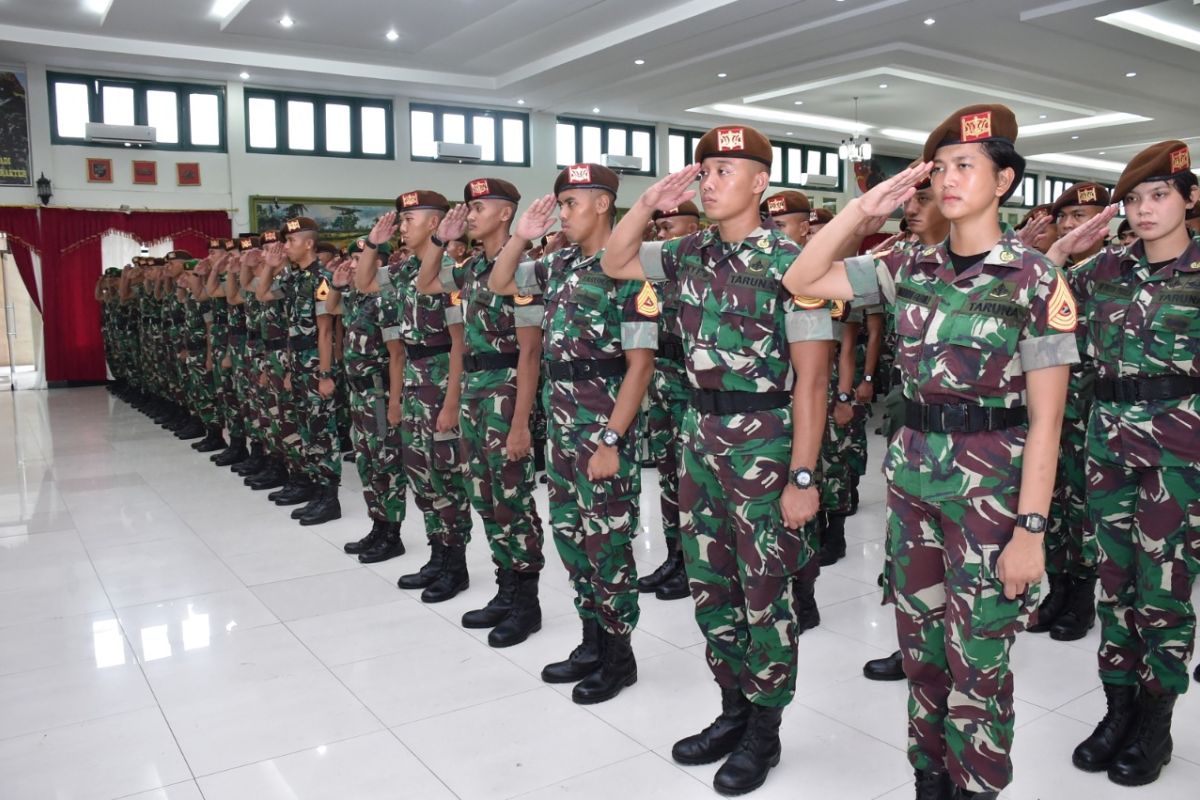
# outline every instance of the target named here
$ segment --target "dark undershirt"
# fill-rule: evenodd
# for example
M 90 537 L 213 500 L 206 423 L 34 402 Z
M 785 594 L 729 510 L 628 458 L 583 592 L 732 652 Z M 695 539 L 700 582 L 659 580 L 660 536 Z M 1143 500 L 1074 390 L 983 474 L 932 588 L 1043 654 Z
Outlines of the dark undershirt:
M 1150 273 L 1152 274 L 1169 265 L 1177 259 L 1170 259 L 1155 263 L 1149 263 L 1147 266 Z
M 990 251 L 974 255 L 961 255 L 949 250 L 950 257 L 956 276 L 960 276 L 971 267 L 985 258 Z

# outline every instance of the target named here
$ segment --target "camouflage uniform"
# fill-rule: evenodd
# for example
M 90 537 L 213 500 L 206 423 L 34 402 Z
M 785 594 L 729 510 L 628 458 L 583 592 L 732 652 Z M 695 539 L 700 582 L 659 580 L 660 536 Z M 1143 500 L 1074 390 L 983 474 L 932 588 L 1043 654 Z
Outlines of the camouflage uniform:
M 499 569 L 538 573 L 544 565 L 541 522 L 534 500 L 534 459 L 532 453 L 518 461 L 509 461 L 504 452 L 516 402 L 517 327 L 541 327 L 543 308 L 539 298 L 530 296 L 502 297 L 486 288 L 494 261 L 481 254 L 458 265 L 443 264 L 441 284 L 451 290 L 452 303 L 462 302 L 467 372 L 464 377 L 462 435 L 468 465 L 471 503 L 483 521 L 494 562 Z M 493 361 L 504 366 L 491 368 Z
M 303 268 L 292 265 L 288 278 L 283 284 L 288 324 L 289 369 L 291 373 L 292 392 L 297 414 L 297 429 L 304 472 L 319 486 L 336 486 L 340 483 L 341 465 L 333 397 L 323 397 L 319 391 L 318 317 L 331 313 L 325 302 L 330 284 L 322 277 L 319 260 Z
M 849 427 L 846 455 L 852 486 L 857 486 L 858 480 L 866 474 L 868 457 L 867 420 L 871 415 L 871 407 L 854 402 L 854 415 Z M 881 316 L 885 313 L 882 304 L 863 307 L 854 307 L 850 311 L 846 322 L 860 326 L 856 343 L 855 372 L 851 386 L 856 387 L 861 384 L 866 376 L 866 362 L 869 339 L 868 318 L 872 316 Z M 881 372 L 877 365 L 876 373 Z
M 613 281 L 599 269 L 603 250 L 586 259 L 578 246 L 569 246 L 539 260 L 520 264 L 515 277 L 517 290 L 524 295 L 543 295 L 546 313 L 542 353 L 546 363 L 545 400 L 548 416 L 550 514 L 555 543 L 574 589 L 576 610 L 582 620 L 595 619 L 604 631 L 621 637 L 631 634 L 639 618 L 637 578 L 632 546 L 637 527 L 641 469 L 635 423 L 630 425 L 620 445 L 618 473 L 596 482 L 587 477 L 588 462 L 600 443 L 600 433 L 608 424 L 624 375 L 624 350 L 657 348 L 658 299 L 648 282 Z M 596 369 L 613 368 L 613 374 L 592 377 L 567 375 L 560 370 Z
M 1140 240 L 1128 250 L 1105 250 L 1085 269 L 1074 273 L 1074 286 L 1086 305 L 1087 347 L 1098 374 L 1087 439 L 1087 511 L 1099 549 L 1101 644 L 1098 655 L 1101 680 L 1106 684 L 1142 687 L 1153 695 L 1182 694 L 1188 686 L 1187 666 L 1194 647 L 1196 619 L 1190 593 L 1200 568 L 1200 401 L 1195 386 L 1200 377 L 1200 240 L 1194 239 L 1177 260 L 1152 271 Z M 1136 377 L 1176 376 L 1177 381 L 1193 381 L 1190 395 L 1139 402 L 1105 393 L 1105 382 Z
M 660 491 L 661 519 L 668 552 L 674 552 L 680 540 L 679 480 L 679 440 L 681 423 L 687 407 L 688 393 L 687 375 L 684 366 L 683 346 L 678 327 L 679 288 L 676 281 L 664 281 L 653 285 L 659 297 L 658 351 L 655 361 L 655 371 L 648 392 L 650 402 L 645 421 L 650 456 L 656 464 Z
M 295 477 L 306 473 L 299 445 L 298 423 L 293 393 L 297 388 L 297 379 L 293 376 L 292 393 L 285 389 L 285 378 L 291 370 L 288 346 L 289 321 L 284 294 L 286 281 L 291 278 L 286 273 L 272 280 L 269 291 L 279 299 L 259 302 L 260 344 L 263 352 L 262 361 L 267 377 L 267 386 L 260 386 L 260 396 L 263 401 L 261 422 L 265 430 L 265 442 L 268 453 L 285 460 Z M 266 280 L 265 276 L 255 280 Z
M 212 388 L 212 375 L 206 366 L 208 342 L 207 325 L 211 319 L 207 301 L 197 301 L 189 291 L 182 303 L 184 317 L 180 342 L 181 349 L 187 350 L 187 357 L 184 363 L 184 384 L 189 407 L 206 428 L 212 426 L 216 417 L 216 411 Z
M 1009 653 L 1017 632 L 1025 629 L 1041 588 L 1033 584 L 1018 602 L 1006 601 L 995 569 L 1015 526 L 1026 426 L 1017 412 L 1007 419 L 1012 426 L 966 433 L 925 432 L 905 426 L 891 439 L 883 466 L 888 485 L 886 520 L 888 561 L 885 566 L 884 598 L 896 604 L 898 636 L 909 686 L 909 759 L 918 770 L 948 773 L 956 785 L 971 791 L 999 791 L 1012 780 L 1011 749 L 1014 721 Z M 945 243 L 921 248 L 907 261 L 867 255 L 846 260 L 847 272 L 858 300 L 877 303 L 881 282 L 896 311 L 897 361 L 904 398 L 922 404 L 1014 409 L 1024 406 L 1025 372 L 1077 362 L 1074 304 L 1064 276 L 1037 252 L 1025 249 L 1009 231 L 985 258 L 956 275 Z
M 242 437 L 248 440 L 254 435 L 253 408 L 247 379 L 249 372 L 247 366 L 249 356 L 247 302 L 235 304 L 226 301 L 227 317 L 226 351 L 231 359 L 228 371 L 228 405 L 226 417 L 226 424 L 232 437 Z
M 208 302 L 211 318 L 209 335 L 212 357 L 212 371 L 210 376 L 214 410 L 212 428 L 227 428 L 232 436 L 239 435 L 234 428 L 238 423 L 233 414 L 235 404 L 233 395 L 232 372 L 223 366 L 224 357 L 229 353 L 230 307 L 225 296 L 225 284 L 226 276 L 222 276 L 218 284 L 217 293 Z
M 461 300 L 445 294 L 425 295 L 416 290 L 416 277 L 420 267 L 420 257 L 413 256 L 403 262 L 379 270 L 380 292 L 395 298 L 399 314 L 398 324 L 384 331 L 384 339 L 401 340 L 406 352 L 403 383 L 403 413 L 404 469 L 416 503 L 422 512 L 428 539 L 453 548 L 469 543 L 471 530 L 470 506 L 466 488 L 465 467 L 460 457 L 460 431 L 436 432 L 437 417 L 445 404 L 450 376 L 451 339 L 448 326 L 463 323 Z M 454 261 L 443 255 L 443 268 L 451 268 Z
M 679 493 L 683 550 L 699 626 L 707 641 L 707 663 L 722 689 L 737 689 L 756 706 L 783 707 L 793 698 L 796 673 L 796 630 L 789 578 L 813 557 L 812 543 L 803 532 L 783 527 L 779 497 L 787 484 L 792 442 L 789 342 L 830 339 L 831 323 L 824 301 L 815 301 L 809 314 L 781 287 L 782 275 L 800 248 L 777 230 L 757 229 L 742 242 L 726 244 L 712 228 L 670 241 L 642 244 L 641 260 L 647 279 L 679 281 L 679 322 L 692 398 L 681 428 L 682 461 Z M 701 403 L 726 391 L 757 395 L 775 406 L 756 411 L 725 413 L 701 411 Z

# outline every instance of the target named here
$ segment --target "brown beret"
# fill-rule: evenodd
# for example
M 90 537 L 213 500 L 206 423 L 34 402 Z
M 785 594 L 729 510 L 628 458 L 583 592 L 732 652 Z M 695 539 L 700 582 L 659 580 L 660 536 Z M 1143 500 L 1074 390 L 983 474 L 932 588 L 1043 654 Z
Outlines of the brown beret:
M 193 260 L 194 258 L 187 250 L 172 250 L 166 254 L 165 261 L 184 260 Z
M 810 213 L 809 218 L 810 224 L 825 224 L 831 221 L 834 217 L 834 213 L 825 208 L 817 208 Z
M 238 240 L 238 248 L 242 253 L 253 249 L 259 247 L 259 238 L 251 234 L 242 234 Z
M 315 250 L 318 253 L 325 253 L 336 256 L 339 254 L 339 249 L 334 243 L 322 241 L 317 243 Z
M 1050 214 L 1051 204 L 1041 204 L 1030 209 L 1014 229 L 1021 230 L 1036 216 L 1043 213 Z
M 1175 176 L 1189 171 L 1191 167 L 1189 148 L 1184 142 L 1177 140 L 1168 140 L 1151 146 L 1142 151 L 1129 161 L 1114 190 L 1113 196 L 1120 201 L 1136 186 L 1144 182 L 1169 180 Z
M 399 212 L 414 210 L 434 210 L 448 213 L 451 205 L 445 196 L 437 192 L 426 190 L 417 190 L 401 194 L 396 199 L 396 207 Z
M 809 214 L 812 210 L 810 202 L 806 195 L 802 192 L 791 190 L 780 192 L 765 200 L 760 205 L 760 211 L 764 216 L 774 217 L 796 213 Z
M 226 239 L 222 241 L 222 245 L 220 249 L 230 252 L 236 251 L 237 247 L 237 242 L 233 239 Z
M 556 196 L 567 190 L 576 189 L 601 189 L 609 192 L 615 197 L 618 191 L 620 179 L 614 171 L 601 165 L 589 163 L 581 163 L 568 166 L 561 171 L 554 184 L 554 192 Z
M 464 202 L 485 199 L 500 199 L 514 203 L 519 203 L 521 195 L 513 184 L 505 180 L 493 178 L 479 178 L 469 182 L 464 188 Z
M 925 162 L 932 161 L 938 148 L 944 145 L 993 141 L 1002 141 L 1014 145 L 1018 134 L 1018 126 L 1015 115 L 1009 107 L 999 104 L 978 104 L 959 109 L 932 131 L 926 141 L 922 157 Z
M 1110 202 L 1110 195 L 1108 189 L 1096 182 L 1080 182 L 1066 189 L 1054 202 L 1050 209 L 1050 215 L 1056 219 L 1066 207 L 1079 206 L 1093 206 L 1106 207 Z
M 773 160 L 773 148 L 768 138 L 752 127 L 743 125 L 727 125 L 711 129 L 698 141 L 694 153 L 694 163 L 700 163 L 706 158 L 712 157 L 729 158 L 742 158 L 756 161 L 770 167 Z
M 691 216 L 699 219 L 701 215 L 699 210 L 693 201 L 685 201 L 675 208 L 664 210 L 655 210 L 652 216 L 653 220 L 682 216 Z
M 272 229 L 261 232 L 260 239 L 263 245 L 281 242 L 280 232 Z
M 209 238 L 208 243 L 208 249 L 212 250 L 215 249 L 224 249 L 224 243 L 222 239 L 218 238 Z
M 285 236 L 289 234 L 305 231 L 318 232 L 319 227 L 314 219 L 306 217 L 295 217 L 287 220 L 284 224 L 281 231 Z

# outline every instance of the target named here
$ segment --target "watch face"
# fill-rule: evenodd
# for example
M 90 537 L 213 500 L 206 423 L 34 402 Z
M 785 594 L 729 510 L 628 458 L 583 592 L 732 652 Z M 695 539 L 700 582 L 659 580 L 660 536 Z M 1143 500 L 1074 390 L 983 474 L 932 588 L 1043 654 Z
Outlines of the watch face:
M 812 473 L 807 470 L 801 469 L 793 472 L 793 483 L 799 488 L 807 488 L 811 486 L 813 481 Z
M 602 441 L 608 446 L 613 446 L 619 441 L 619 436 L 613 431 L 607 430 L 602 433 Z

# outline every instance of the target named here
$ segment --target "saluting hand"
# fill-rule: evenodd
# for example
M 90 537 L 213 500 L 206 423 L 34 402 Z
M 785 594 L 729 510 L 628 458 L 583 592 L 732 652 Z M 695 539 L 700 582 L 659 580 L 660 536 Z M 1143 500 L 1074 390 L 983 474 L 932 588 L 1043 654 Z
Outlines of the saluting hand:
M 862 213 L 868 217 L 886 219 L 892 212 L 910 199 L 916 192 L 915 186 L 923 181 L 929 174 L 933 167 L 932 162 L 927 162 L 904 169 L 889 179 L 881 181 L 856 200 Z
M 437 237 L 446 243 L 459 238 L 467 231 L 467 218 L 470 209 L 466 203 L 462 203 L 452 208 L 445 216 L 439 226 L 437 232 Z
M 278 242 L 268 245 L 264 252 L 264 261 L 266 265 L 272 269 L 277 269 L 283 265 L 285 258 L 285 254 L 283 244 Z
M 1032 217 L 1016 234 L 1019 242 L 1026 248 L 1034 249 L 1037 241 L 1054 220 L 1049 213 L 1039 212 Z
M 655 183 L 642 194 L 638 201 L 645 206 L 660 211 L 665 211 L 675 208 L 694 197 L 696 193 L 692 186 L 702 169 L 702 164 L 692 164 L 677 172 L 671 174 Z
M 535 200 L 529 208 L 523 213 L 518 221 L 514 232 L 516 237 L 528 241 L 539 239 L 546 234 L 556 221 L 555 213 L 556 199 L 553 194 L 547 194 Z
M 1107 237 L 1109 221 L 1116 215 L 1118 206 L 1113 204 L 1068 233 L 1053 244 L 1046 255 L 1051 261 L 1060 266 L 1064 265 L 1068 257 L 1086 252 Z
M 345 259 L 338 262 L 333 271 L 333 287 L 341 292 L 348 289 L 354 274 L 351 259 Z
M 368 240 L 375 245 L 381 245 L 386 243 L 392 239 L 396 233 L 399 227 L 396 223 L 397 211 L 388 211 L 379 218 L 368 235 Z

